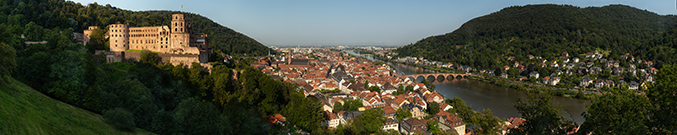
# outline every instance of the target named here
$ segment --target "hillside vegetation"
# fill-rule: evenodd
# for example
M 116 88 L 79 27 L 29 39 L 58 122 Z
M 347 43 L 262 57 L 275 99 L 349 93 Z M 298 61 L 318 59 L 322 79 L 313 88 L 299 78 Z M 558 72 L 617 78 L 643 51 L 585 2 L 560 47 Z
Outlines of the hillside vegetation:
M 0 133 L 7 134 L 95 134 L 99 135 L 108 134 L 153 134 L 145 131 L 141 131 L 131 132 L 118 130 L 106 123 L 104 119 L 101 115 L 81 109 L 51 98 L 33 89 L 18 81 L 11 81 L 11 85 L 0 85 L 0 114 Z
M 430 60 L 445 61 L 469 65 L 479 68 L 497 68 L 509 62 L 505 59 L 510 56 L 515 56 L 518 61 L 524 60 L 528 54 L 542 57 L 549 60 L 558 56 L 563 52 L 576 55 L 594 51 L 598 49 L 611 51 L 610 58 L 617 58 L 623 54 L 628 53 L 641 59 L 653 60 L 660 64 L 669 63 L 674 63 L 675 60 L 666 59 L 661 56 L 669 56 L 675 52 L 661 52 L 656 48 L 672 47 L 654 43 L 653 46 L 644 46 L 649 40 L 660 37 L 664 32 L 677 23 L 677 17 L 671 15 L 667 16 L 623 5 L 612 5 L 601 7 L 591 7 L 583 8 L 566 5 L 548 5 L 530 5 L 509 7 L 493 13 L 470 20 L 454 31 L 446 34 L 428 37 L 417 42 L 397 49 L 400 56 L 422 56 Z M 662 42 L 666 40 L 656 39 L 653 43 Z
M 0 22 L 9 25 L 18 25 L 23 26 L 31 22 L 48 29 L 55 29 L 53 28 L 65 29 L 72 28 L 73 32 L 81 32 L 89 26 L 97 26 L 104 28 L 110 24 L 121 23 L 133 26 L 156 26 L 169 25 L 171 20 L 171 14 L 178 13 L 185 13 L 186 21 L 193 26 L 193 30 L 199 33 L 206 33 L 209 37 L 210 47 L 217 52 L 222 52 L 232 54 L 265 55 L 270 49 L 253 39 L 215 22 L 206 17 L 191 13 L 172 11 L 135 11 L 125 10 L 109 5 L 102 6 L 95 3 L 84 5 L 70 1 L 56 0 L 0 0 Z M 37 36 L 26 40 L 43 41 L 43 37 Z

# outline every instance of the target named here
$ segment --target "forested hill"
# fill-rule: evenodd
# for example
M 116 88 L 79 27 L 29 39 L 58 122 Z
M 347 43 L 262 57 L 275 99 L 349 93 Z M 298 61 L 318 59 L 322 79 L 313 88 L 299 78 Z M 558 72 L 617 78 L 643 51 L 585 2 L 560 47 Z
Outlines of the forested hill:
M 662 15 L 624 5 L 612 5 L 601 7 L 591 7 L 583 8 L 566 5 L 557 5 L 548 4 L 544 5 L 530 5 L 509 7 L 490 14 L 472 19 L 453 32 L 442 35 L 427 37 L 413 44 L 407 45 L 396 50 L 401 56 L 422 56 L 428 59 L 442 61 L 448 61 L 461 64 L 466 64 L 480 68 L 496 68 L 507 63 L 506 57 L 515 56 L 517 60 L 524 60 L 528 54 L 550 59 L 560 55 L 564 51 L 575 55 L 593 51 L 597 49 L 611 51 L 611 58 L 617 58 L 622 54 L 629 53 L 641 59 L 650 60 L 660 58 L 648 53 L 651 48 L 642 48 L 647 41 L 656 38 L 677 23 L 677 17 L 672 15 Z
M 257 41 L 243 34 L 237 32 L 220 24 L 214 22 L 208 18 L 197 14 L 174 11 L 143 11 L 137 12 L 128 10 L 124 10 L 110 5 L 100 5 L 93 3 L 85 6 L 71 1 L 57 0 L 0 0 L 0 23 L 4 23 L 8 25 L 18 25 L 23 26 L 31 22 L 35 22 L 36 24 L 48 29 L 58 28 L 63 29 L 72 28 L 74 32 L 81 32 L 89 26 L 98 26 L 102 28 L 110 24 L 121 23 L 128 24 L 132 26 L 154 26 L 169 25 L 171 20 L 171 14 L 176 13 L 181 13 L 185 14 L 187 22 L 191 24 L 196 32 L 208 34 L 211 48 L 222 52 L 234 54 L 263 55 L 267 54 L 270 48 L 263 45 Z

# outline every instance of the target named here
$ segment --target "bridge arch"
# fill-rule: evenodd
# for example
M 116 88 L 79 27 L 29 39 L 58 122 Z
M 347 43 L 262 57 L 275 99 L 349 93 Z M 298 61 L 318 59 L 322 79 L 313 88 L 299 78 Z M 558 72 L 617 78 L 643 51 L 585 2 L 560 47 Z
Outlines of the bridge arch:
M 443 75 L 436 75 L 438 76 L 434 79 L 438 82 L 443 82 L 447 79 L 444 78 L 447 78 Z

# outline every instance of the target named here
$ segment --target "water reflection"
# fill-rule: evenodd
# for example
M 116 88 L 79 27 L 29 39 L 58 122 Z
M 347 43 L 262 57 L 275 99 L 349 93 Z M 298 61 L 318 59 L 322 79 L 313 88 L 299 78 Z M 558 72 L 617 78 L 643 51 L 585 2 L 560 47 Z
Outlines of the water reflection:
M 458 97 L 466 101 L 467 104 L 477 111 L 481 111 L 485 109 L 490 109 L 497 117 L 504 119 L 512 117 L 520 117 L 520 115 L 514 107 L 514 105 L 518 98 L 526 98 L 526 93 L 522 91 L 473 80 L 463 79 L 454 79 L 441 82 L 434 82 L 437 88 L 437 92 L 448 98 Z M 561 115 L 572 120 L 580 125 L 585 119 L 580 115 L 585 111 L 586 105 L 590 104 L 590 100 L 584 100 L 560 97 L 553 97 L 554 104 L 562 107 Z M 435 73 L 433 71 L 402 64 L 391 63 L 397 71 L 408 75 L 411 74 Z

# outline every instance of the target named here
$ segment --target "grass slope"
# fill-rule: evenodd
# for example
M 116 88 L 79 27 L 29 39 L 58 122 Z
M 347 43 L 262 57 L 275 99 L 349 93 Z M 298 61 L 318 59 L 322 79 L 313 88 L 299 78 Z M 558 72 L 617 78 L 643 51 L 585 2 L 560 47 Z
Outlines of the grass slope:
M 107 124 L 101 115 L 81 109 L 51 98 L 41 93 L 18 81 L 14 80 L 9 86 L 0 86 L 0 134 L 91 134 L 95 134 L 99 135 L 106 134 L 153 134 L 142 130 L 134 132 L 128 132 L 117 130 L 111 125 Z

